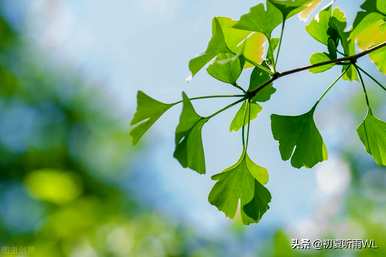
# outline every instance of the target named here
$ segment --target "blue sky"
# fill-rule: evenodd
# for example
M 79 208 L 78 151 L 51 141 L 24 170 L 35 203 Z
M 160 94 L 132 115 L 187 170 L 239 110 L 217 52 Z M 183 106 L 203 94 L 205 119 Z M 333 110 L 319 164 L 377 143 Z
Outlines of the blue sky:
M 228 86 L 220 84 L 201 71 L 189 84 L 184 81 L 189 74 L 187 66 L 188 60 L 204 50 L 210 35 L 210 22 L 213 16 L 228 16 L 236 19 L 257 1 L 203 0 L 190 1 L 184 0 L 116 0 L 112 1 L 78 0 L 23 1 L 28 19 L 26 24 L 29 36 L 55 62 L 69 64 L 80 72 L 85 73 L 89 80 L 100 85 L 125 118 L 129 120 L 135 108 L 135 97 L 137 90 L 142 90 L 165 102 L 172 102 L 180 98 L 182 89 L 190 96 L 237 92 Z M 232 109 L 205 125 L 203 136 L 207 161 L 208 175 L 200 176 L 189 170 L 184 170 L 172 156 L 174 145 L 174 130 L 177 123 L 180 107 L 176 107 L 164 116 L 145 138 L 147 149 L 134 166 L 146 175 L 148 187 L 138 186 L 139 193 L 163 212 L 170 212 L 178 218 L 206 231 L 216 233 L 231 222 L 207 202 L 207 195 L 213 183 L 208 176 L 220 171 L 237 160 L 241 150 L 240 135 L 228 131 L 230 121 L 237 109 Z M 264 104 L 262 113 L 252 125 L 250 144 L 250 154 L 253 160 L 270 170 L 270 179 L 268 186 L 272 194 L 271 208 L 263 218 L 259 226 L 251 229 L 263 230 L 280 225 L 290 227 L 313 216 L 324 190 L 318 186 L 316 174 L 318 169 L 323 170 L 324 164 L 312 169 L 297 170 L 281 160 L 277 144 L 272 137 L 269 118 L 272 113 L 295 115 L 307 112 L 320 94 L 338 75 L 337 68 L 326 73 L 315 75 L 305 72 L 279 80 L 275 85 L 278 90 L 270 102 Z M 337 99 L 345 99 L 359 90 L 357 86 L 341 81 L 322 104 L 316 114 L 316 119 L 330 151 L 330 158 L 339 159 L 335 150 L 341 141 L 357 141 L 351 120 L 329 118 L 331 111 L 344 115 L 346 111 L 342 102 L 335 103 Z M 310 54 L 325 49 L 305 32 L 303 23 L 294 17 L 287 25 L 278 69 L 283 70 L 307 64 Z M 204 114 L 212 113 L 215 109 L 226 104 L 229 100 L 194 102 L 198 112 Z M 349 1 L 336 1 L 346 11 L 356 7 Z M 337 166 L 327 168 L 340 173 L 339 161 Z M 152 182 L 160 188 L 160 192 L 152 191 Z M 247 84 L 246 76 L 239 81 L 242 86 Z M 352 12 L 347 14 L 349 21 L 353 19 Z M 335 180 L 334 174 L 327 179 Z

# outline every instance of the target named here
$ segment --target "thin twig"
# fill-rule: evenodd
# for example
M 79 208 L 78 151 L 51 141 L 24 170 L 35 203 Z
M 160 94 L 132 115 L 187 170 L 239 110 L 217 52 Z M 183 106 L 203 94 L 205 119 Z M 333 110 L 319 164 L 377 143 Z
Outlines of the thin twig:
M 198 100 L 203 99 L 220 98 L 229 98 L 244 97 L 244 95 L 211 95 L 207 96 L 202 96 L 189 98 L 189 100 Z M 171 103 L 171 105 L 175 105 L 179 104 L 183 102 L 183 100 L 178 101 L 173 103 Z
M 295 73 L 307 70 L 313 68 L 323 66 L 329 64 L 334 64 L 332 63 L 338 64 L 346 61 L 350 61 L 351 63 L 355 63 L 357 59 L 358 59 L 374 51 L 382 48 L 386 46 L 386 42 L 383 43 L 377 46 L 364 51 L 355 55 L 340 58 L 333 60 L 326 61 L 314 64 L 313 65 L 309 65 L 285 71 L 280 73 L 278 72 L 273 75 L 271 79 L 265 82 L 254 90 L 250 92 L 249 93 L 249 97 L 254 97 L 258 92 L 262 90 L 273 82 L 279 78 Z
M 226 110 L 243 101 L 247 98 L 244 97 L 243 98 L 236 101 L 226 106 L 210 115 L 206 117 L 206 119 L 210 119 L 217 115 Z
M 276 68 L 279 56 L 282 43 L 284 33 L 285 25 L 285 18 L 282 24 L 280 36 L 278 48 L 275 61 L 274 65 L 274 69 L 276 72 Z
M 363 79 L 361 73 L 357 68 L 358 67 L 354 66 L 356 70 L 358 73 L 362 87 L 365 97 L 367 107 L 368 107 L 370 114 L 373 114 L 370 104 L 370 103 L 367 92 Z
M 384 86 L 370 74 L 359 66 L 358 65 L 354 65 L 360 70 L 372 80 L 384 90 L 386 91 L 386 87 Z

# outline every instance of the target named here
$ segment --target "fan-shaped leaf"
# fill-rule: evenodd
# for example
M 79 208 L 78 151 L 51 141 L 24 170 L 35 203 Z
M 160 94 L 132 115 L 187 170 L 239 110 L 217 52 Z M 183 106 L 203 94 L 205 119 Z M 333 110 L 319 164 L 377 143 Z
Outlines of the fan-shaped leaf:
M 367 151 L 374 159 L 377 164 L 381 165 L 386 166 L 386 122 L 380 120 L 374 116 L 369 112 L 366 118 L 357 129 L 358 134 Z
M 306 113 L 298 116 L 283 116 L 274 114 L 271 116 L 272 126 L 272 132 L 275 140 L 279 141 L 279 147 L 282 159 L 287 160 L 291 159 L 292 166 L 296 168 L 307 167 L 312 167 L 319 162 L 327 159 L 327 151 L 322 138 L 314 122 L 313 117 L 315 107 Z

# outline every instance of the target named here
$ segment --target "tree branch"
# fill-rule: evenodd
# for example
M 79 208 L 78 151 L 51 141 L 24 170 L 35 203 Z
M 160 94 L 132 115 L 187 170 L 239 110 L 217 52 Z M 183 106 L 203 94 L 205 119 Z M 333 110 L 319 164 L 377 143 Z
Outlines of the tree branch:
M 357 59 L 358 59 L 372 52 L 382 48 L 386 46 L 386 42 L 383 43 L 377 46 L 364 51 L 355 55 L 339 58 L 334 60 L 326 61 L 322 62 L 293 69 L 282 72 L 276 72 L 271 79 L 265 82 L 260 86 L 254 90 L 249 92 L 248 93 L 249 97 L 254 97 L 258 92 L 262 90 L 267 86 L 279 78 L 295 73 L 299 72 L 313 68 L 323 66 L 329 64 L 338 64 L 343 62 L 348 61 L 351 63 L 355 63 Z

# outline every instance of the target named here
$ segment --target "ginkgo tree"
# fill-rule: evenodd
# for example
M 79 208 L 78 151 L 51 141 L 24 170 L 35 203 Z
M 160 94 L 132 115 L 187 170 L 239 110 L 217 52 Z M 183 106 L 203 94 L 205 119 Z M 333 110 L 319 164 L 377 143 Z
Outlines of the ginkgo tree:
M 130 133 L 135 144 L 144 134 L 167 110 L 181 103 L 183 107 L 175 134 L 175 147 L 174 156 L 184 168 L 189 168 L 201 174 L 206 173 L 206 163 L 201 133 L 205 126 L 212 118 L 234 106 L 241 105 L 230 124 L 230 131 L 241 131 L 241 142 L 244 148 L 237 163 L 211 178 L 216 182 L 209 195 L 209 201 L 228 217 L 233 218 L 238 210 L 243 224 L 257 223 L 269 208 L 271 196 L 265 185 L 268 181 L 268 170 L 255 163 L 248 152 L 250 124 L 262 110 L 262 103 L 268 101 L 275 92 L 274 82 L 288 75 L 304 71 L 315 73 L 325 72 L 335 66 L 342 66 L 337 78 L 332 82 L 311 109 L 302 114 L 291 116 L 272 114 L 271 123 L 273 138 L 278 141 L 280 154 L 283 160 L 290 160 L 291 165 L 296 168 L 310 168 L 328 158 L 327 148 L 314 120 L 315 111 L 326 94 L 342 79 L 357 82 L 362 88 L 368 114 L 357 129 L 357 133 L 366 150 L 378 165 L 386 166 L 386 123 L 376 116 L 372 109 L 363 76 L 367 76 L 385 92 L 386 88 L 366 70 L 358 65 L 357 60 L 368 55 L 381 74 L 386 74 L 386 0 L 366 0 L 361 6 L 352 25 L 348 25 L 343 10 L 339 9 L 333 2 L 324 7 L 319 7 L 321 0 L 267 0 L 254 6 L 237 20 L 226 17 L 215 17 L 212 22 L 212 36 L 205 51 L 188 63 L 192 78 L 204 68 L 213 78 L 241 90 L 239 95 L 217 95 L 190 97 L 182 92 L 182 100 L 171 103 L 164 103 L 154 99 L 140 90 L 137 96 L 137 110 L 131 122 L 133 128 Z M 305 28 L 309 35 L 324 46 L 324 51 L 311 54 L 309 65 L 281 72 L 277 68 L 287 20 L 297 16 L 301 19 L 306 18 L 317 9 L 321 9 L 311 20 Z M 196 99 L 230 98 L 236 100 L 207 116 L 203 116 L 197 113 L 192 103 Z M 238 85 L 239 76 L 252 68 L 248 87 Z M 276 28 L 280 29 L 280 37 L 274 37 L 273 32 Z

